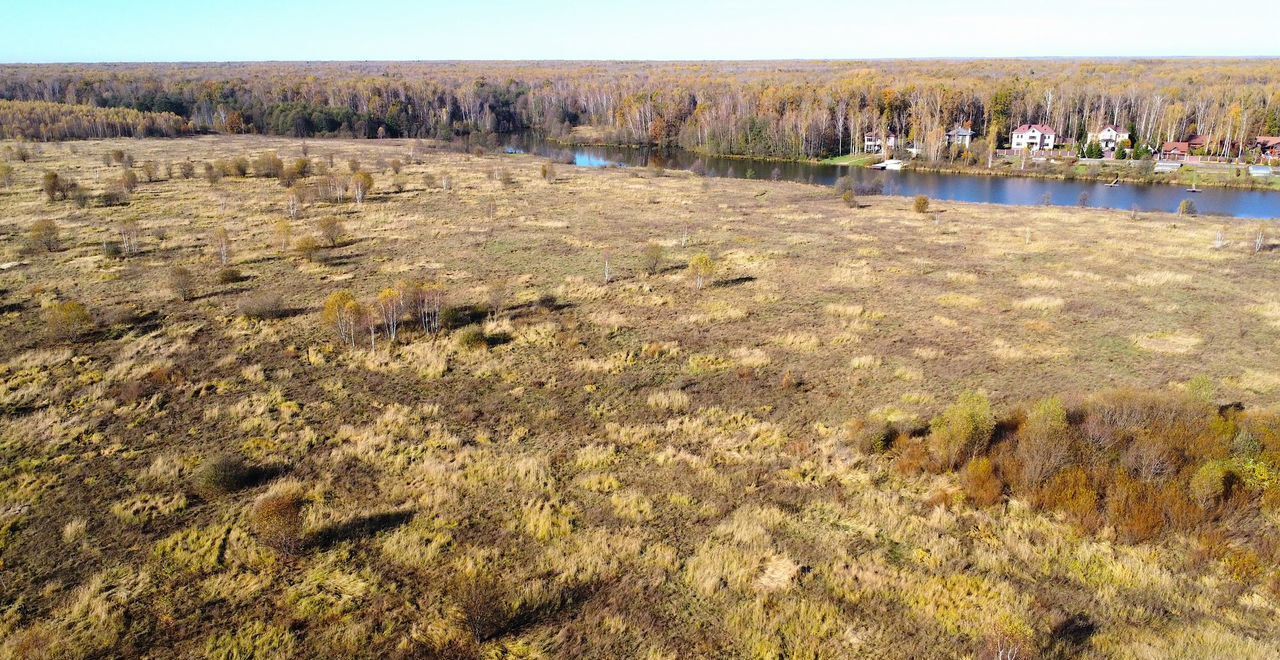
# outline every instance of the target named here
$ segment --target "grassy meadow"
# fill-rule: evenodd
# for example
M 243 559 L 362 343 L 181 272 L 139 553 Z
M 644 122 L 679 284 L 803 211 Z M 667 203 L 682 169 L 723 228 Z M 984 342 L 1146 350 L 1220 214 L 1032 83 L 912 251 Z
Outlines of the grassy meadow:
M 843 201 L 829 188 L 638 169 L 579 169 L 523 155 L 467 154 L 409 141 L 225 137 L 6 144 L 10 179 L 0 203 L 0 657 L 745 657 L 1280 657 L 1280 230 L 1245 221 L 1081 209 L 996 207 L 876 196 Z M 395 308 L 393 323 L 371 321 L 409 282 L 437 293 L 439 329 L 424 330 L 407 308 Z M 238 176 L 235 158 L 311 161 L 290 192 L 277 177 Z M 54 202 L 41 190 L 50 170 L 80 186 Z M 131 160 L 137 188 L 103 202 Z M 357 200 L 352 170 L 369 173 L 373 188 Z

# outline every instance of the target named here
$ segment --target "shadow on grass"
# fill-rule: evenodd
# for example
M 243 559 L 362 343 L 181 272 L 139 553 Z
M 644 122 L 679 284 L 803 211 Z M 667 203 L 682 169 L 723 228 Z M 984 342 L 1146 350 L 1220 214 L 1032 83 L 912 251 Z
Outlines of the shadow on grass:
M 513 607 L 508 604 L 512 601 L 511 587 L 492 577 L 457 583 L 452 591 L 466 616 L 467 624 L 476 640 L 482 643 L 498 639 L 516 636 L 531 628 L 577 610 L 594 595 L 600 585 L 589 583 L 572 587 L 542 602 Z
M 192 302 L 227 296 L 231 296 L 245 294 L 254 290 L 249 287 L 240 286 L 219 290 L 215 290 L 192 296 L 187 301 Z
M 366 254 L 365 253 L 354 253 L 338 255 L 329 255 L 324 259 L 324 263 L 331 266 L 343 266 L 358 265 Z
M 479 305 L 465 305 L 445 309 L 441 315 L 441 326 L 447 330 L 455 330 L 466 326 L 482 324 L 488 317 L 489 313 L 487 307 Z
M 1052 646 L 1061 651 L 1064 657 L 1072 657 L 1084 652 L 1088 642 L 1097 631 L 1097 626 L 1086 616 L 1082 614 L 1076 614 L 1055 626 L 1051 634 Z
M 742 276 L 734 278 L 714 281 L 707 288 L 727 288 L 741 285 L 756 281 L 755 276 Z
M 416 514 L 412 511 L 393 511 L 363 516 L 324 527 L 310 534 L 305 544 L 309 549 L 324 550 L 345 541 L 364 538 L 408 523 Z

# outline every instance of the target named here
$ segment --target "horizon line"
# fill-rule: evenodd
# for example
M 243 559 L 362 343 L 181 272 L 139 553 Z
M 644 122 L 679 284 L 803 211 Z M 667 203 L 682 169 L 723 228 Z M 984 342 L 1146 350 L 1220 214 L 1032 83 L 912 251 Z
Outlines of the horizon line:
M 1022 55 L 976 56 L 890 57 L 772 58 L 674 59 L 594 58 L 558 58 L 434 59 L 339 59 L 151 60 L 105 60 L 89 61 L 61 60 L 0 62 L 0 66 L 101 65 L 137 65 L 156 64 L 179 65 L 222 64 L 409 64 L 418 63 L 440 64 L 453 63 L 561 63 L 565 64 L 586 63 L 729 63 L 807 62 L 812 63 L 998 61 L 1050 61 L 1155 60 L 1257 60 L 1280 59 L 1280 54 L 1258 54 L 1254 55 Z

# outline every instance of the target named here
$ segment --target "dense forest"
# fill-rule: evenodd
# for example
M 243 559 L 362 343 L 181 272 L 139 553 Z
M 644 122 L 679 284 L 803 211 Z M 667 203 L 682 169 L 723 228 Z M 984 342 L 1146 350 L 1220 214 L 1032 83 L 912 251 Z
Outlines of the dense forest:
M 617 143 L 679 146 L 708 153 L 793 158 L 823 157 L 857 151 L 866 132 L 902 134 L 932 160 L 947 155 L 945 132 L 955 124 L 973 128 L 982 138 L 971 149 L 976 152 L 1002 147 L 1011 128 L 1025 122 L 1047 123 L 1068 139 L 1079 139 L 1106 123 L 1129 130 L 1137 143 L 1154 146 L 1194 134 L 1206 136 L 1209 155 L 1238 155 L 1258 135 L 1280 135 L 1280 65 L 1267 59 L 1147 59 L 1139 60 L 1031 60 L 653 63 L 311 63 L 91 65 L 0 65 L 0 98 L 126 109 L 181 117 L 198 131 L 310 136 L 451 138 L 471 134 L 534 130 L 558 137 L 579 126 L 595 127 L 604 140 Z M 98 137 L 90 123 L 83 130 L 20 130 L 29 138 Z
M 99 107 L 88 105 L 45 102 L 28 102 L 0 100 L 0 138 L 7 139 L 24 138 L 44 141 L 77 138 L 154 137 L 172 137 L 191 132 L 190 124 L 178 115 L 166 112 L 145 112 L 125 107 Z

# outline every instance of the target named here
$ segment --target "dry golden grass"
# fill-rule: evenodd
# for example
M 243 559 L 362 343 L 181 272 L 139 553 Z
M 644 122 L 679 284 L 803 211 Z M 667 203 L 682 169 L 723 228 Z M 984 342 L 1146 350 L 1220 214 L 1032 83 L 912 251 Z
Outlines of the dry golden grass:
M 1011 475 L 988 471 L 921 473 L 972 448 L 925 443 L 920 434 L 964 390 L 984 390 L 1000 415 L 1028 402 L 1116 385 L 1155 389 L 1188 382 L 1252 410 L 1280 405 L 1280 320 L 1273 286 L 1280 278 L 1277 251 L 1249 251 L 1250 228 L 1228 226 L 1229 248 L 1210 251 L 1219 221 L 1062 208 L 1004 208 L 933 201 L 944 227 L 920 218 L 905 199 L 866 197 L 852 210 L 826 189 L 784 182 L 700 179 L 686 173 L 558 168 L 549 182 L 535 157 L 461 154 L 398 140 L 309 142 L 312 166 L 344 173 L 355 158 L 376 182 L 364 203 L 310 199 L 290 218 L 285 190 L 273 179 L 180 177 L 141 183 L 126 207 L 49 203 L 38 193 L 42 171 L 55 168 L 97 192 L 119 171 L 101 158 L 115 148 L 161 164 L 251 158 L 270 149 L 288 163 L 304 155 L 302 142 L 258 136 L 43 144 L 0 194 L 0 464 L 0 655 L 18 657 L 194 656 L 707 657 L 1010 657 L 1277 656 L 1276 557 L 1227 539 L 1210 559 L 1190 537 L 1126 545 L 1120 529 L 1085 535 L 1073 521 L 997 492 Z M 322 317 L 325 298 L 343 289 L 372 310 L 379 293 L 408 278 L 442 284 L 447 295 L 440 333 L 427 334 L 405 315 L 396 344 L 363 334 L 352 349 Z M 700 289 L 683 267 L 646 272 L 646 245 L 663 245 L 668 266 L 712 255 L 716 274 Z M 47 308 L 81 302 L 93 325 L 50 329 Z M 59 250 L 27 251 L 24 237 L 42 219 L 59 227 Z M 241 301 L 263 290 L 280 294 L 278 313 L 245 315 Z M 225 227 L 239 281 L 221 281 L 216 229 Z M 192 273 L 190 300 L 176 300 L 164 282 L 174 266 Z M 346 235 L 332 248 L 315 232 L 319 218 L 339 218 Z M 102 248 L 130 235 L 137 252 L 118 258 Z M 379 161 L 404 160 L 401 192 Z M 318 244 L 309 256 L 292 249 L 305 236 Z M 603 250 L 611 252 L 611 282 L 603 282 Z M 1134 451 L 1139 468 L 1159 459 Z

